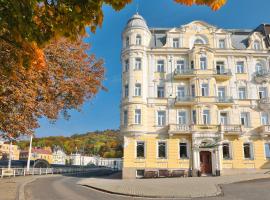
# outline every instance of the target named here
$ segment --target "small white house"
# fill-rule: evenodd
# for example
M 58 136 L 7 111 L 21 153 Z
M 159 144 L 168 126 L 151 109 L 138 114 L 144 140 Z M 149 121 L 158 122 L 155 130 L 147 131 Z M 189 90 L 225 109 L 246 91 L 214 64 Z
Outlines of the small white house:
M 53 160 L 52 164 L 63 165 L 65 165 L 66 164 L 67 156 L 65 152 L 60 148 L 55 148 L 52 154 L 53 158 Z

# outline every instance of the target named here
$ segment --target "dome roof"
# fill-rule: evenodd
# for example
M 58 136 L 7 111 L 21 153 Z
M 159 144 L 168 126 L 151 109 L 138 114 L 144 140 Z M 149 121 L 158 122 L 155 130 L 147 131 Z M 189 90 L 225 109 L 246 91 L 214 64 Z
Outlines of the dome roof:
M 129 28 L 138 27 L 148 29 L 148 27 L 146 23 L 146 22 L 142 16 L 137 13 L 135 14 L 129 19 L 125 28 L 125 29 Z

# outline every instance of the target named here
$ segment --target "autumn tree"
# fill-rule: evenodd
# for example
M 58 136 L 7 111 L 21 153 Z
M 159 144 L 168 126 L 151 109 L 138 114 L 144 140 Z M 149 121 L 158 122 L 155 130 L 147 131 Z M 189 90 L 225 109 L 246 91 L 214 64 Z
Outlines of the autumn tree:
M 97 60 L 93 55 L 89 56 L 86 52 L 90 47 L 81 40 L 73 42 L 67 39 L 60 38 L 50 42 L 43 51 L 40 52 L 40 57 L 44 57 L 44 63 L 41 65 L 38 59 L 32 61 L 32 63 L 26 68 L 22 66 L 16 66 L 15 63 L 11 63 L 9 68 L 1 64 L 0 69 L 0 131 L 6 133 L 11 133 L 15 135 L 28 134 L 33 134 L 34 129 L 39 128 L 38 119 L 41 117 L 46 117 L 51 120 L 56 120 L 61 112 L 65 118 L 68 118 L 68 110 L 73 109 L 79 110 L 84 101 L 92 98 L 102 87 L 102 82 L 104 75 L 103 60 Z M 8 60 L 12 56 L 10 52 L 15 48 L 8 43 L 1 41 L 0 47 L 11 51 L 6 51 L 5 58 Z M 10 66 L 13 69 L 10 71 Z
M 31 64 L 31 60 L 36 59 L 39 55 L 39 49 L 45 46 L 51 39 L 59 37 L 65 37 L 75 39 L 85 35 L 85 26 L 89 26 L 93 33 L 96 30 L 97 26 L 101 27 L 103 20 L 103 13 L 102 8 L 104 4 L 108 5 L 118 11 L 133 0 L 80 0 L 82 1 L 74 0 L 0 0 L 0 40 L 1 40 L 16 48 L 8 49 L 13 51 L 10 59 L 20 65 L 27 66 Z M 193 4 L 210 6 L 213 10 L 217 10 L 226 3 L 226 0 L 174 0 L 175 2 L 187 5 L 193 5 Z M 6 59 L 4 59 L 0 51 L 0 64 L 9 65 Z

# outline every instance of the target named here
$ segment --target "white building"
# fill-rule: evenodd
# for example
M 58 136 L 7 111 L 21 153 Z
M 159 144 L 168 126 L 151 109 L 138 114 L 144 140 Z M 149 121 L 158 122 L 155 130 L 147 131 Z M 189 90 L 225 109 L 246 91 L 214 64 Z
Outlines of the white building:
M 52 164 L 63 165 L 65 165 L 66 164 L 67 156 L 65 152 L 61 149 L 60 148 L 56 148 L 56 150 L 55 148 L 52 154 L 53 158 L 53 160 Z

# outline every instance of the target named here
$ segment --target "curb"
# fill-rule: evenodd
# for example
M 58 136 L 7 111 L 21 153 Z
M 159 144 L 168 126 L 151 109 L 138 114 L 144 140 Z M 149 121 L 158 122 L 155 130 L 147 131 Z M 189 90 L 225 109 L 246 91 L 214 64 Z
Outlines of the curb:
M 25 200 L 25 195 L 24 191 L 25 185 L 26 185 L 34 181 L 38 178 L 40 177 L 34 177 L 29 180 L 19 185 L 19 190 L 18 188 L 17 196 L 16 200 Z
M 115 192 L 109 190 L 103 189 L 96 187 L 83 184 L 79 184 L 79 185 L 93 189 L 97 191 L 113 195 L 116 195 L 128 197 L 146 198 L 153 199 L 153 198 L 156 199 L 178 199 L 195 198 L 211 197 L 215 197 L 223 194 L 223 192 L 220 186 L 215 184 L 217 191 L 213 194 L 206 195 L 208 194 L 202 195 L 197 195 L 179 196 L 165 196 L 151 195 L 147 195 L 129 194 L 125 193 Z

